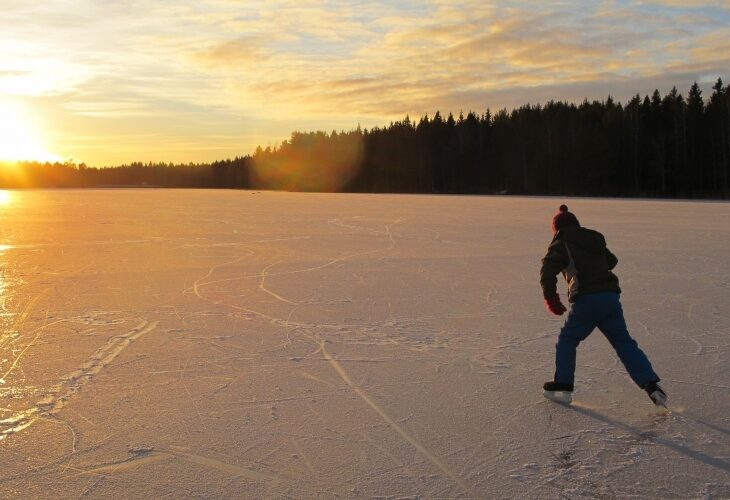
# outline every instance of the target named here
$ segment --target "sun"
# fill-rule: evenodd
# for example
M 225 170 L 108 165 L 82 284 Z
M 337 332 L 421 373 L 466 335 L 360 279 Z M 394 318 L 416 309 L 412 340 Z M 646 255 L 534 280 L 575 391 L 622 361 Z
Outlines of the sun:
M 0 161 L 20 161 L 24 160 L 46 162 L 60 161 L 61 157 L 50 152 L 42 145 L 40 129 L 33 122 L 29 114 L 20 104 L 10 101 L 0 100 Z

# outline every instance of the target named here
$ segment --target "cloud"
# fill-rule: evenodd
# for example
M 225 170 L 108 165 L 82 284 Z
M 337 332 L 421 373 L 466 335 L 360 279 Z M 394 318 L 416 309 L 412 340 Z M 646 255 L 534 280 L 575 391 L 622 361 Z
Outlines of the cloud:
M 728 7 L 727 2 L 723 0 L 707 1 L 709 0 L 645 0 L 636 3 L 640 4 L 668 7 L 679 7 L 697 9 L 712 7 L 715 7 L 727 9 Z
M 217 65 L 234 65 L 239 66 L 244 63 L 255 63 L 266 57 L 268 53 L 256 37 L 243 36 L 235 40 L 224 42 L 203 50 L 193 55 L 194 58 L 206 64 Z
M 712 20 L 705 17 L 705 25 L 694 23 L 690 29 L 676 24 L 677 16 L 662 12 L 645 14 L 636 8 L 606 9 L 595 11 L 564 8 L 543 12 L 511 7 L 503 9 L 492 6 L 483 17 L 470 18 L 441 11 L 433 16 L 431 24 L 385 37 L 383 47 L 371 46 L 361 51 L 369 61 L 386 61 L 381 64 L 358 64 L 371 70 L 366 74 L 370 79 L 402 82 L 400 89 L 394 86 L 384 99 L 381 88 L 374 87 L 368 100 L 368 87 L 361 86 L 359 99 L 351 101 L 350 105 L 369 104 L 358 111 L 371 112 L 379 102 L 396 104 L 393 109 L 421 109 L 429 103 L 442 109 L 456 95 L 482 96 L 481 102 L 493 104 L 496 91 L 509 87 L 519 88 L 525 102 L 545 93 L 539 90 L 547 88 L 553 92 L 551 99 L 574 97 L 574 83 L 589 83 L 606 96 L 612 83 L 627 81 L 641 82 L 641 78 L 662 76 L 662 72 L 677 74 L 696 68 L 695 58 L 705 57 L 702 71 L 727 71 L 723 62 L 723 36 L 716 34 L 699 36 L 695 33 L 715 30 Z M 328 93 L 326 84 L 318 86 L 325 97 L 331 99 L 336 109 L 347 107 L 339 91 Z M 613 19 L 619 16 L 628 21 L 622 25 L 604 21 L 607 16 Z M 702 50 L 693 49 L 694 43 L 704 43 Z
M 603 98 L 610 93 L 618 98 L 675 84 L 681 89 L 709 74 L 726 77 L 730 63 L 730 4 L 716 1 L 636 0 L 580 2 L 576 0 L 539 2 L 470 0 L 349 0 L 273 0 L 265 2 L 219 0 L 142 2 L 138 1 L 60 0 L 32 4 L 18 0 L 5 0 L 0 32 L 0 89 L 35 98 L 61 96 L 48 112 L 79 125 L 73 132 L 84 135 L 83 126 L 110 134 L 104 121 L 134 131 L 135 121 L 150 120 L 172 136 L 186 120 L 185 138 L 217 131 L 208 138 L 214 143 L 231 130 L 276 145 L 296 128 L 349 128 L 357 124 L 384 124 L 403 115 L 515 106 L 555 99 Z M 173 148 L 174 141 L 159 141 L 160 148 Z M 186 143 L 210 151 L 201 143 L 186 139 Z M 59 132 L 59 141 L 72 138 Z
M 28 76 L 32 73 L 30 71 L 18 70 L 0 70 L 0 79 L 7 78 L 15 78 Z

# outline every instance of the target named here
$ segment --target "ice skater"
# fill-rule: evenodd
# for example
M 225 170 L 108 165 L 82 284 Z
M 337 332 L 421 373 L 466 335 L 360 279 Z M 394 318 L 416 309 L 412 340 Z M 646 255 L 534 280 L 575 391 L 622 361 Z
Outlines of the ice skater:
M 568 300 L 570 304 L 570 312 L 560 332 L 556 346 L 556 368 L 554 379 L 544 384 L 545 397 L 570 404 L 574 387 L 574 374 L 576 366 L 576 351 L 579 343 L 587 338 L 596 327 L 604 334 L 618 355 L 633 381 L 648 394 L 654 404 L 664 406 L 668 397 L 658 384 L 660 379 L 654 371 L 648 358 L 628 332 L 619 298 L 619 280 L 612 270 L 619 260 L 607 247 L 603 235 L 596 231 L 581 227 L 577 218 L 564 204 L 552 219 L 553 239 L 542 262 L 540 280 L 546 305 L 551 314 L 562 315 L 566 310 L 557 292 L 557 274 L 562 273 L 568 284 Z

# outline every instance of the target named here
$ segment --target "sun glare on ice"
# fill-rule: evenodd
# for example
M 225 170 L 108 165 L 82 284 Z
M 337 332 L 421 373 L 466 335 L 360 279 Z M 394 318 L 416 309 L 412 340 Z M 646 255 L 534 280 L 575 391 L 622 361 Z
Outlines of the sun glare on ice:
M 45 162 L 61 161 L 61 157 L 49 152 L 42 144 L 39 131 L 30 118 L 28 113 L 19 105 L 12 102 L 0 101 L 0 150 L 0 161 L 16 161 L 25 160 Z

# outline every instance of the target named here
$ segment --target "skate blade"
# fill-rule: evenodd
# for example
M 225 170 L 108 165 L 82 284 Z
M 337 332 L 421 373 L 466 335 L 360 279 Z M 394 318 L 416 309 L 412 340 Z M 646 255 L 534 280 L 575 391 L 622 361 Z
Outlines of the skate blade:
M 666 409 L 666 405 L 667 399 L 666 395 L 658 391 L 656 391 L 651 394 L 651 398 L 655 405 L 663 407 Z
M 545 390 L 543 393 L 544 397 L 548 399 L 561 404 L 568 405 L 572 402 L 572 393 L 567 391 L 549 391 Z

